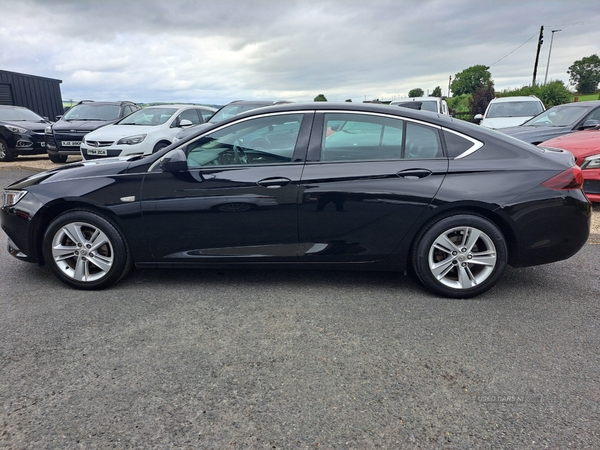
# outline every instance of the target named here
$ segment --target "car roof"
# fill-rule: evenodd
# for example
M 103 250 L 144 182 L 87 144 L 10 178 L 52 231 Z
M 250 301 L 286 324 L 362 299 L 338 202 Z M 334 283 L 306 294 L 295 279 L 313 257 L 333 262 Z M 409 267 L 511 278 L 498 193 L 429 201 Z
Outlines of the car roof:
M 251 105 L 256 105 L 265 106 L 283 104 L 292 103 L 291 101 L 283 100 L 235 100 L 224 106 L 226 106 L 234 104 Z
M 442 100 L 444 100 L 438 97 L 407 97 L 409 98 L 405 98 L 396 100 L 390 103 L 396 103 L 400 102 L 401 103 L 413 101 L 435 101 L 437 102 Z
M 554 106 L 553 108 L 560 107 L 570 107 L 583 106 L 587 107 L 592 108 L 600 106 L 600 100 L 594 100 L 592 101 L 572 102 Z
M 495 98 L 490 101 L 490 103 L 495 103 L 516 102 L 525 102 L 529 101 L 534 102 L 541 102 L 541 100 L 535 96 L 531 95 L 533 96 L 519 96 L 499 97 Z

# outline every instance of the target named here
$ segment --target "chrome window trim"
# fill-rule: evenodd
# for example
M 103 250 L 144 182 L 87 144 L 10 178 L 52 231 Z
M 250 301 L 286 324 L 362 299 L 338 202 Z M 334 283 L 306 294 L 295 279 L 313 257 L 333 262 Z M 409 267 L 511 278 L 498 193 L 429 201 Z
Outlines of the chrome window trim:
M 442 130 L 452 133 L 471 142 L 473 145 L 468 149 L 464 152 L 457 156 L 453 158 L 454 160 L 461 159 L 470 155 L 484 146 L 484 143 L 464 134 L 451 129 L 445 127 L 441 127 Z
M 409 117 L 394 115 L 395 114 L 378 113 L 363 111 L 354 111 L 332 110 L 319 110 L 314 113 L 335 114 L 353 114 L 364 115 L 379 116 L 387 118 L 408 121 L 440 130 L 444 128 L 439 125 L 433 124 L 416 119 L 409 118 Z

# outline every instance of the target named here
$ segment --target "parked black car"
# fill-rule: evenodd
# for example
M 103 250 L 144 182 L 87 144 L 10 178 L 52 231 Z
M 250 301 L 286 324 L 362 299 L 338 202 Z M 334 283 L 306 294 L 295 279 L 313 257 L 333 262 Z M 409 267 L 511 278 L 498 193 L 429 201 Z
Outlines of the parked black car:
M 493 287 L 508 265 L 519 267 L 542 264 L 569 258 L 585 244 L 590 230 L 591 206 L 583 192 L 581 171 L 570 152 L 536 147 L 467 122 L 415 110 L 378 105 L 315 103 L 263 107 L 199 129 L 197 133 L 154 154 L 75 163 L 21 180 L 6 188 L 0 218 L 10 253 L 21 260 L 48 264 L 63 282 L 80 289 L 101 289 L 121 279 L 131 267 L 183 267 L 338 268 L 404 271 L 410 265 L 427 288 L 440 295 L 462 298 L 478 295 Z
M 20 106 L 0 105 L 0 162 L 6 162 L 11 161 L 19 155 L 28 155 L 45 154 L 44 130 L 51 122 L 28 109 Z
M 593 128 L 600 124 L 600 101 L 588 101 L 584 102 L 576 102 L 555 106 L 547 110 L 518 126 L 498 129 L 501 132 L 526 142 L 536 145 L 547 140 L 576 131 Z
M 64 163 L 69 155 L 80 155 L 80 145 L 84 135 L 103 126 L 111 124 L 142 108 L 138 105 L 130 101 L 108 102 L 82 101 L 72 107 L 51 126 L 46 128 L 46 149 L 51 161 L 57 163 Z

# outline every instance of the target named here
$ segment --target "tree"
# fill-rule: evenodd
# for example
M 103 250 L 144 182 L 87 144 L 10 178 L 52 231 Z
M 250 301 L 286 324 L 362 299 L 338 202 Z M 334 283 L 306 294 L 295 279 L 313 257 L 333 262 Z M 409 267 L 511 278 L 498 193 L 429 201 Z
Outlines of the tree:
M 600 82 L 600 58 L 595 54 L 576 61 L 569 67 L 567 72 L 570 76 L 570 83 L 575 86 L 578 93 L 583 94 L 593 94 L 597 89 Z
M 420 97 L 424 96 L 424 92 L 423 89 L 419 88 L 415 88 L 415 89 L 410 90 L 408 94 L 408 97 Z
M 475 89 L 469 102 L 470 111 L 473 116 L 484 113 L 488 105 L 494 97 L 495 95 L 493 84 L 491 81 L 485 86 L 480 86 Z
M 489 67 L 484 65 L 474 65 L 456 74 L 451 84 L 451 88 L 453 96 L 458 96 L 464 94 L 472 94 L 479 88 L 487 89 L 490 83 L 493 89 L 493 82 L 491 78 L 491 74 L 489 71 Z
M 558 80 L 556 81 L 552 81 L 540 87 L 536 95 L 544 104 L 546 108 L 570 102 L 572 101 L 572 95 L 562 81 Z
M 437 86 L 433 91 L 431 94 L 432 97 L 436 97 L 441 98 L 442 96 L 442 91 L 440 86 Z
M 327 102 L 327 98 L 322 94 L 318 94 L 314 99 L 315 102 Z

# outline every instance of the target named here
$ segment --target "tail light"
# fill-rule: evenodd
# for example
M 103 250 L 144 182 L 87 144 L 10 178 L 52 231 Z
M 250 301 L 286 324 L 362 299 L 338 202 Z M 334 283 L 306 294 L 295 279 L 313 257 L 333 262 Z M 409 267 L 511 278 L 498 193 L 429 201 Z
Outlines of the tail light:
M 543 183 L 541 184 L 545 187 L 555 190 L 578 190 L 583 189 L 584 178 L 580 167 L 575 165 L 551 178 Z

